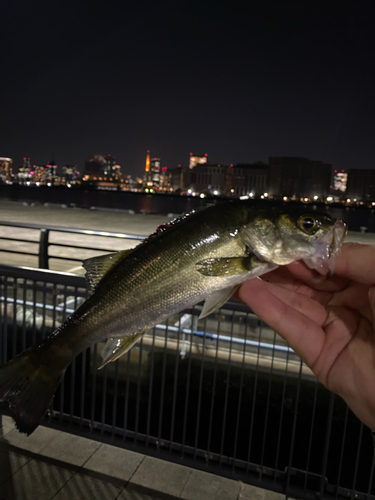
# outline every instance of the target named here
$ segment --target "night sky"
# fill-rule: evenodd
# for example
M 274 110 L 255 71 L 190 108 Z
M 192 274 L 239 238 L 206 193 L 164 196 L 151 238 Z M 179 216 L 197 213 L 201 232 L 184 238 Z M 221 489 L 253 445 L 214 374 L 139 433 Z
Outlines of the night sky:
M 147 148 L 169 168 L 188 164 L 189 153 L 207 153 L 209 161 L 230 164 L 268 160 L 269 155 L 301 156 L 330 163 L 336 168 L 375 168 L 375 92 L 374 77 L 375 41 L 372 2 L 236 1 L 205 0 L 195 1 L 112 1 L 90 2 L 14 0 L 0 3 L 1 89 L 0 156 L 12 156 L 16 168 L 22 165 L 22 156 L 30 156 L 32 163 L 47 163 L 54 156 L 57 165 L 76 164 L 82 172 L 84 163 L 94 154 L 113 154 L 125 174 L 142 175 Z

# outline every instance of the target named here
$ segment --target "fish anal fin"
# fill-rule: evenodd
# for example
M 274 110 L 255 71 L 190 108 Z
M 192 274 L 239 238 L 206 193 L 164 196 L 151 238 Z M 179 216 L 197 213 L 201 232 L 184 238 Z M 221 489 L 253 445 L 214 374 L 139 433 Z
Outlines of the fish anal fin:
M 108 254 L 102 255 L 88 259 L 84 260 L 82 264 L 86 272 L 86 280 L 89 291 L 94 291 L 94 290 L 100 281 L 118 262 L 129 254 L 134 250 L 130 249 Z
M 146 332 L 146 331 L 131 335 L 121 337 L 111 338 L 108 339 L 101 353 L 101 357 L 103 358 L 102 364 L 100 365 L 98 369 L 103 368 L 108 362 L 113 362 L 119 358 L 131 349 L 142 337 Z

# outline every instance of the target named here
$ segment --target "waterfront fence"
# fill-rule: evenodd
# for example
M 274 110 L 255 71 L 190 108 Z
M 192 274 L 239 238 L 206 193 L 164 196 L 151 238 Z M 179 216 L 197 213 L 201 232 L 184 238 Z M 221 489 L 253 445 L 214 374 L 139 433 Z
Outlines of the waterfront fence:
M 37 267 L 41 269 L 51 269 L 51 260 L 68 262 L 74 264 L 81 264 L 82 260 L 102 254 L 133 247 L 147 237 L 131 234 L 92 230 L 67 228 L 55 226 L 26 223 L 17 223 L 0 221 L 0 253 L 16 255 L 20 258 L 32 257 L 31 267 Z M 88 241 L 94 243 L 89 245 Z
M 218 474 L 298 498 L 353 498 L 366 499 L 373 498 L 374 453 L 369 430 L 362 425 L 340 398 L 326 390 L 286 344 L 245 306 L 235 301 L 230 302 L 204 320 L 198 320 L 201 304 L 185 310 L 152 329 L 141 342 L 122 358 L 98 371 L 101 345 L 95 345 L 79 355 L 68 369 L 42 424 Z M 0 364 L 4 363 L 29 346 L 39 342 L 59 325 L 88 296 L 84 277 L 49 271 L 0 265 Z

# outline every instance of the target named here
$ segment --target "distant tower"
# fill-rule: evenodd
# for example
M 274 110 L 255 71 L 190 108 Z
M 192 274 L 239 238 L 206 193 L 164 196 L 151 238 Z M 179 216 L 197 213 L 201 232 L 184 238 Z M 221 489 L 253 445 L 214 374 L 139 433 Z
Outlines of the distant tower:
M 149 172 L 150 170 L 150 152 L 151 151 L 147 150 L 146 162 L 145 167 L 145 172 Z
M 150 157 L 150 152 L 151 151 L 147 150 L 147 154 L 146 158 L 145 169 L 143 177 L 143 184 L 144 188 L 153 186 L 152 185 L 152 172 L 150 169 L 151 162 Z

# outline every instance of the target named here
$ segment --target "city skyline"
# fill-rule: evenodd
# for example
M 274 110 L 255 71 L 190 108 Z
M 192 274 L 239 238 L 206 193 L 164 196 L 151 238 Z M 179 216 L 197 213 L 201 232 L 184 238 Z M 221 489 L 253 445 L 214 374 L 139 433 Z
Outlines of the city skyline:
M 375 55 L 375 39 L 368 10 L 364 4 L 325 5 L 324 11 L 317 5 L 307 7 L 299 2 L 214 2 L 191 0 L 177 4 L 166 1 L 141 1 L 131 5 L 86 6 L 82 3 L 52 4 L 44 0 L 35 5 L 23 0 L 20 4 L 8 3 L 1 7 L 3 21 L 0 35 L 4 49 L 0 85 L 2 119 L 0 123 L 0 154 L 12 157 L 16 164 L 25 154 L 39 164 L 49 161 L 53 152 L 60 165 L 83 162 L 95 152 L 115 155 L 119 164 L 133 176 L 140 176 L 144 165 L 144 153 L 148 148 L 170 168 L 181 164 L 189 151 L 207 152 L 212 162 L 230 164 L 264 161 L 270 156 L 294 156 L 320 159 L 340 168 L 375 168 L 375 136 L 372 62 Z
M 211 159 L 207 153 L 197 155 L 190 151 L 186 160 L 177 164 L 172 166 L 164 165 L 161 157 L 152 154 L 149 148 L 144 154 L 144 158 L 143 165 L 139 168 L 137 173 L 133 175 L 124 170 L 125 166 L 120 164 L 117 160 L 117 155 L 103 155 L 99 153 L 88 155 L 85 159 L 80 162 L 74 162 L 69 164 L 60 162 L 59 161 L 55 162 L 55 154 L 51 155 L 52 160 L 47 161 L 35 162 L 32 158 L 23 156 L 19 162 L 8 155 L 8 159 L 12 161 L 13 169 L 14 173 L 17 173 L 27 159 L 27 163 L 36 166 L 48 166 L 52 164 L 56 165 L 57 171 L 60 175 L 62 167 L 76 167 L 81 173 L 84 172 L 85 166 L 92 158 L 99 157 L 112 156 L 118 165 L 122 170 L 122 174 L 126 176 L 138 177 L 142 177 L 144 173 L 147 161 L 147 157 L 156 158 L 161 161 L 160 166 L 171 170 L 178 167 L 185 168 L 191 168 L 191 158 L 204 157 L 208 165 L 213 164 L 219 164 L 225 166 L 232 167 L 238 165 L 250 165 L 261 164 L 268 165 L 269 160 L 276 157 L 285 158 L 308 158 L 295 155 L 268 155 L 265 161 L 259 159 L 251 161 L 250 160 L 234 163 L 235 162 L 226 163 L 219 161 L 211 161 Z M 352 169 L 363 169 L 363 166 L 358 164 L 355 166 L 344 169 L 338 166 L 331 164 L 332 174 L 338 170 L 346 171 Z M 324 159 L 313 158 L 314 161 L 322 161 L 326 163 Z

